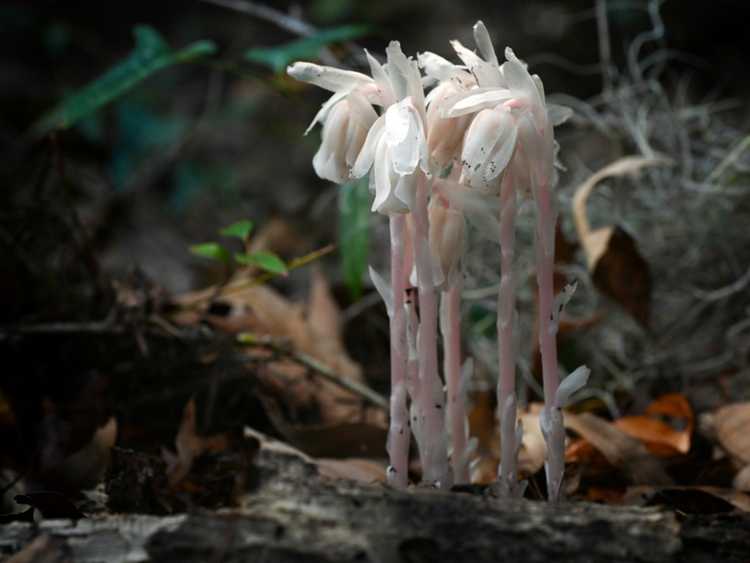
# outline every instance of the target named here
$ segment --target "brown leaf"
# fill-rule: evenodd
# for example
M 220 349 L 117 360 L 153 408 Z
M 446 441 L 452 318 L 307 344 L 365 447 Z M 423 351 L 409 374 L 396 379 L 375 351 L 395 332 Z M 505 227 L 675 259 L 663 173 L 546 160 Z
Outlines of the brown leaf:
M 61 464 L 50 469 L 46 472 L 44 477 L 45 481 L 62 490 L 71 491 L 90 489 L 96 486 L 103 479 L 109 464 L 111 450 L 116 441 L 118 429 L 117 420 L 111 416 L 104 425 L 96 430 L 89 443 L 63 460 Z
M 668 160 L 661 158 L 625 157 L 614 162 L 595 173 L 577 188 L 573 200 L 573 217 L 579 239 L 585 253 L 588 267 L 597 288 L 603 293 L 621 305 L 626 311 L 643 325 L 648 327 L 650 308 L 651 281 L 649 266 L 639 253 L 635 241 L 620 226 L 608 226 L 592 230 L 588 218 L 586 207 L 587 200 L 596 185 L 606 178 L 634 174 L 646 167 L 669 164 Z
M 196 428 L 196 408 L 195 401 L 191 398 L 185 406 L 179 430 L 175 440 L 176 456 L 163 449 L 163 456 L 167 464 L 167 475 L 170 486 L 174 487 L 182 481 L 190 471 L 195 460 L 206 452 L 217 452 L 222 451 L 228 447 L 228 438 L 223 435 L 204 437 L 198 436 Z
M 717 436 L 722 447 L 734 458 L 738 460 L 744 465 L 750 465 L 750 401 L 728 405 L 717 410 L 714 416 L 714 423 Z
M 609 463 L 619 469 L 635 484 L 670 484 L 671 482 L 658 460 L 649 454 L 644 445 L 637 440 L 629 436 L 607 421 L 590 413 L 585 413 L 578 415 L 566 412 L 564 419 L 565 426 L 575 432 L 588 441 L 603 454 Z
M 746 492 L 750 492 L 750 465 L 746 466 L 735 475 L 733 482 L 733 487 L 740 491 Z
M 333 479 L 349 479 L 367 484 L 378 483 L 385 483 L 386 465 L 372 461 L 374 460 L 353 458 L 345 459 L 327 459 L 323 458 L 317 460 L 316 463 L 321 476 Z
M 692 409 L 684 395 L 675 393 L 662 396 L 648 406 L 644 415 L 623 417 L 615 421 L 615 426 L 627 434 L 644 442 L 650 452 L 660 457 L 670 457 L 675 455 L 688 453 L 691 446 L 691 439 L 694 426 L 694 417 Z

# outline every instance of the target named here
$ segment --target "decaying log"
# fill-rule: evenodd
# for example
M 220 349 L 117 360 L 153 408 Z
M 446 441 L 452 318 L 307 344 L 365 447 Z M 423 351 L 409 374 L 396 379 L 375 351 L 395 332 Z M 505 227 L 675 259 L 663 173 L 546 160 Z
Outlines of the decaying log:
M 333 481 L 320 478 L 314 465 L 290 452 L 261 450 L 255 460 L 252 490 L 242 498 L 242 506 L 233 509 L 166 516 L 138 515 L 94 516 L 77 522 L 58 520 L 42 522 L 37 529 L 28 523 L 14 523 L 0 528 L 0 553 L 7 556 L 29 544 L 36 536 L 49 536 L 47 551 L 29 560 L 88 562 L 105 561 L 203 562 L 207 561 L 288 563 L 311 562 L 368 562 L 379 563 L 469 561 L 473 563 L 575 561 L 618 563 L 647 562 L 750 561 L 750 517 L 735 513 L 688 518 L 655 508 L 615 507 L 576 502 L 553 505 L 522 500 L 508 501 L 484 495 L 426 490 L 403 492 L 342 480 Z

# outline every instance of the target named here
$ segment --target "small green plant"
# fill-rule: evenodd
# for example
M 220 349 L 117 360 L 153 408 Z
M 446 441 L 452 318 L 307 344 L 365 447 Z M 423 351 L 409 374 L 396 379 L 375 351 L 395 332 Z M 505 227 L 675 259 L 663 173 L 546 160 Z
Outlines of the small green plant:
M 284 261 L 275 254 L 267 251 L 260 251 L 248 252 L 250 237 L 254 224 L 248 220 L 241 220 L 222 229 L 218 232 L 223 237 L 239 239 L 243 244 L 244 252 L 232 252 L 224 245 L 214 241 L 197 244 L 190 247 L 190 251 L 196 256 L 222 262 L 229 271 L 233 263 L 239 266 L 254 266 L 272 274 L 287 275 L 288 269 Z

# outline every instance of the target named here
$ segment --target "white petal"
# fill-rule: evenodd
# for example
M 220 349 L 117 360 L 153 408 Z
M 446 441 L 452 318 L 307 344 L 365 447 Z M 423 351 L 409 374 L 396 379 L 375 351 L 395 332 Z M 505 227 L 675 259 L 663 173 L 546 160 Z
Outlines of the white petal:
M 409 210 L 395 195 L 394 182 L 398 182 L 399 177 L 392 172 L 392 163 L 390 158 L 388 146 L 382 136 L 378 145 L 371 175 L 374 175 L 375 197 L 371 210 L 384 214 L 399 213 L 404 213 Z
M 452 40 L 451 44 L 458 56 L 476 77 L 480 87 L 498 87 L 503 85 L 503 78 L 499 69 L 490 63 L 486 62 L 473 52 L 466 48 L 458 40 Z
M 517 134 L 517 130 L 511 116 L 506 111 L 502 119 L 501 129 L 501 133 L 495 145 L 492 150 L 491 155 L 484 167 L 483 177 L 484 181 L 488 183 L 498 177 L 506 167 L 512 156 L 515 148 Z
M 313 159 L 313 166 L 318 177 L 337 183 L 342 183 L 348 178 L 348 172 L 345 160 L 345 156 L 347 149 L 347 134 L 349 119 L 349 110 L 343 103 L 336 106 L 324 125 L 321 137 L 321 145 Z
M 413 209 L 415 204 L 416 184 L 417 179 L 416 174 L 412 174 L 399 177 L 396 186 L 394 190 L 394 194 L 403 205 L 409 210 Z
M 410 98 L 408 98 L 389 108 L 386 113 L 386 120 L 385 137 L 390 148 L 394 171 L 400 175 L 404 175 L 413 173 L 426 151 L 425 147 L 426 143 L 420 117 L 413 105 Z
M 417 108 L 421 107 L 424 103 L 424 92 L 421 82 L 421 77 L 418 65 L 415 61 L 405 56 L 398 41 L 391 41 L 386 50 L 388 61 L 388 68 L 397 98 L 401 99 L 406 97 L 410 97 Z M 400 84 L 399 88 L 396 87 L 396 81 Z M 395 79 L 395 75 L 398 75 L 398 80 Z
M 418 63 L 428 77 L 441 81 L 449 79 L 456 74 L 462 72 L 461 68 L 446 59 L 432 52 L 427 52 L 418 54 Z
M 368 133 L 364 144 L 351 170 L 351 176 L 355 178 L 360 178 L 366 175 L 372 166 L 376 155 L 376 151 L 381 139 L 385 124 L 385 116 L 380 116 L 371 127 Z
M 319 122 L 324 122 L 328 115 L 335 105 L 345 98 L 348 94 L 347 90 L 335 93 L 326 102 L 322 104 L 321 108 L 307 128 L 304 134 L 307 135 L 312 128 Z
M 327 66 L 323 66 L 307 62 L 295 62 L 287 68 L 287 73 L 294 78 L 298 80 L 310 83 L 333 92 L 337 92 L 343 90 L 349 90 L 359 85 L 366 84 L 372 82 L 372 78 L 362 73 Z
M 368 131 L 378 117 L 376 112 L 365 96 L 361 95 L 357 91 L 353 91 L 346 97 L 351 113 L 351 118 L 361 127 Z
M 370 265 L 368 268 L 370 278 L 375 288 L 383 300 L 386 307 L 388 316 L 393 317 L 393 293 L 392 288 L 388 282 Z
M 485 60 L 490 63 L 496 65 L 499 63 L 487 29 L 483 22 L 480 19 L 474 26 L 473 30 L 474 34 L 475 42 L 480 52 Z
M 445 117 L 455 117 L 477 112 L 483 109 L 492 108 L 507 100 L 512 98 L 513 94 L 510 90 L 502 88 L 477 88 L 468 92 L 457 101 L 454 104 L 447 112 Z
M 554 104 L 548 104 L 547 108 L 549 120 L 554 127 L 561 125 L 573 116 L 573 111 L 570 107 Z
M 483 169 L 495 145 L 504 133 L 502 128 L 507 122 L 504 115 L 508 112 L 486 109 L 477 114 L 466 132 L 462 154 L 463 169 L 461 183 L 467 183 L 473 187 L 486 187 L 481 184 L 483 173 Z
M 555 396 L 555 405 L 559 408 L 564 408 L 569 405 L 573 394 L 585 386 L 588 381 L 590 373 L 590 369 L 585 366 L 580 366 L 570 374 L 560 383 Z
M 390 80 L 382 64 L 376 59 L 365 49 L 365 53 L 370 67 L 372 76 L 379 90 L 383 106 L 387 107 L 396 102 L 396 99 Z

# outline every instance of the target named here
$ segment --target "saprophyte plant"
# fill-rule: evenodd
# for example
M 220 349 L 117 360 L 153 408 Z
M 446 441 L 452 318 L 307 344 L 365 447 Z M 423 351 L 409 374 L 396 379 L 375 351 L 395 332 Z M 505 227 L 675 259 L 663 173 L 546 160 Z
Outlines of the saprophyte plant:
M 501 462 L 498 472 L 499 490 L 506 495 L 521 495 L 516 463 L 521 433 L 517 420 L 516 379 L 515 221 L 518 198 L 531 197 L 535 205 L 539 343 L 542 356 L 545 404 L 539 423 L 547 444 L 546 473 L 550 501 L 559 499 L 564 469 L 564 438 L 562 411 L 571 394 L 585 384 L 589 370 L 582 368 L 559 384 L 555 337 L 561 299 L 555 297 L 553 285 L 556 212 L 554 194 L 557 150 L 553 129 L 572 114 L 569 109 L 547 103 L 542 81 L 507 47 L 504 62 L 499 61 L 486 28 L 480 20 L 473 28 L 479 55 L 455 41 L 450 42 L 462 64 L 455 64 L 429 51 L 411 59 L 402 52 L 399 42 L 389 43 L 385 65 L 367 52 L 371 75 L 301 62 L 287 68 L 291 76 L 334 92 L 311 123 L 322 123 L 322 143 L 312 162 L 319 177 L 340 183 L 369 174 L 370 189 L 375 193 L 372 211 L 388 216 L 390 227 L 391 283 L 371 269 L 371 279 L 386 303 L 390 321 L 391 353 L 391 422 L 388 441 L 388 482 L 401 489 L 407 485 L 410 433 L 415 437 L 421 461 L 423 482 L 440 488 L 469 481 L 469 447 L 461 369 L 460 324 L 467 223 L 491 209 L 499 209 L 499 217 L 478 222 L 497 231 L 486 235 L 500 244 L 501 279 L 497 311 L 499 359 L 498 405 L 501 427 Z M 439 296 L 444 352 L 444 385 L 439 373 L 437 340 Z M 417 291 L 419 311 L 407 296 L 409 291 Z

